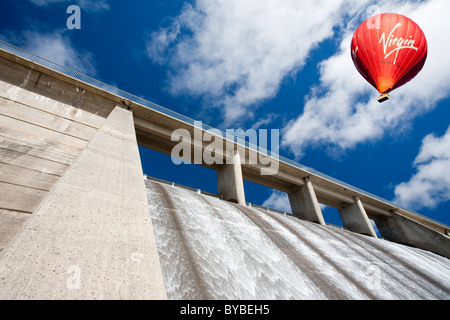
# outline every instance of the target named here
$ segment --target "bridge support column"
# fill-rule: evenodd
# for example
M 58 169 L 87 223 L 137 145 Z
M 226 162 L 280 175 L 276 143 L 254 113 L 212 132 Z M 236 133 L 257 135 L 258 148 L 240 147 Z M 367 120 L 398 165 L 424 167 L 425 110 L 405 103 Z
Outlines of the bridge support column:
M 387 240 L 412 246 L 426 250 L 428 250 L 444 256 L 450 259 L 450 238 L 449 236 L 431 229 L 425 225 L 426 220 L 423 221 L 423 224 L 416 222 L 401 215 L 394 211 L 391 211 L 392 217 L 382 220 L 376 221 L 376 224 L 382 237 Z
M 237 203 L 241 205 L 246 205 L 244 188 L 240 156 L 239 152 L 236 151 L 232 159 L 232 163 L 223 165 L 221 169 L 217 170 L 217 184 L 218 194 L 221 195 L 223 200 L 230 201 Z
M 293 192 L 288 195 L 293 215 L 301 219 L 325 225 L 325 222 L 311 182 L 308 178 L 304 178 L 305 185 L 298 190 Z
M 355 203 L 339 211 L 340 216 L 343 223 L 345 227 L 352 231 L 357 233 L 364 234 L 377 238 L 376 232 L 375 231 L 359 198 L 360 197 L 354 197 Z

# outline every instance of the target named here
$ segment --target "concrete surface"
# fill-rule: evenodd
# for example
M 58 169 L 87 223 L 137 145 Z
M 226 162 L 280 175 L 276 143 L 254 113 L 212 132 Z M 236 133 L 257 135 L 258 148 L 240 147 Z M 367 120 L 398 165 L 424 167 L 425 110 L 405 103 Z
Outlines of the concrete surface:
M 222 168 L 217 171 L 217 184 L 218 194 L 225 200 L 231 201 L 242 205 L 246 205 L 242 173 L 240 156 L 239 152 L 235 152 L 232 163 L 224 164 Z
M 450 259 L 450 247 L 448 237 L 439 233 L 435 232 L 427 227 L 396 212 L 392 212 L 392 216 L 393 217 L 375 222 L 381 235 L 386 239 L 394 242 L 406 244 L 410 246 L 421 248 L 429 251 L 438 253 Z
M 0 80 L 0 218 L 2 222 L 2 229 L 9 231 L 0 233 L 0 251 L 6 246 L 25 221 L 24 214 L 32 214 L 44 198 L 83 150 L 106 118 L 94 114 L 25 89 L 30 81 L 24 81 L 19 87 Z M 4 69 L 0 69 L 1 80 L 8 76 L 3 73 Z
M 293 215 L 301 219 L 325 225 L 324 219 L 312 185 L 309 179 L 305 177 L 305 185 L 294 192 L 288 195 Z
M 109 116 L 77 160 L 70 167 L 18 233 L 0 254 L 0 299 L 165 299 L 166 295 L 158 257 L 148 205 L 131 112 L 117 107 Z
M 339 210 L 340 217 L 345 227 L 351 231 L 372 236 L 373 237 L 377 238 L 376 233 L 369 219 L 359 198 L 355 197 L 355 203 L 343 209 Z

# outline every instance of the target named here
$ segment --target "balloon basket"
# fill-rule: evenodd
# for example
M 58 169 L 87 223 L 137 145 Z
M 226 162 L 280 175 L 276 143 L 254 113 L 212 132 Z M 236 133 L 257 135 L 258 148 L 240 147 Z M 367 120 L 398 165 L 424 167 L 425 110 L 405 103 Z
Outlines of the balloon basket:
M 385 93 L 387 94 L 383 94 L 378 98 L 378 102 L 381 103 L 382 103 L 390 99 L 390 98 L 389 94 Z

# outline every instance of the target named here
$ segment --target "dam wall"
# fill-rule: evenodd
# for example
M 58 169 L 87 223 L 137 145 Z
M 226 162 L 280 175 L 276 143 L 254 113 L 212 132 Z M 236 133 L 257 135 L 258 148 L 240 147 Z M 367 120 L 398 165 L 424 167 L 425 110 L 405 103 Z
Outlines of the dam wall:
M 33 69 L 24 69 L 7 70 L 8 63 L 3 63 L 0 75 L 0 299 L 166 299 L 165 291 L 148 208 L 132 112 L 118 106 L 112 101 L 72 86 L 57 78 L 47 76 Z

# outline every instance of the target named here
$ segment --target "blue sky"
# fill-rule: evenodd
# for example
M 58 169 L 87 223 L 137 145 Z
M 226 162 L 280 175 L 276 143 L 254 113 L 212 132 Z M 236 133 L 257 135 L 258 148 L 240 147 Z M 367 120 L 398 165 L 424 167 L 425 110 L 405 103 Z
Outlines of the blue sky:
M 450 10 L 450 2 L 446 0 L 413 1 L 309 0 L 150 1 L 86 0 L 3 0 L 0 6 L 0 39 L 192 118 L 221 129 L 281 129 L 281 155 L 359 188 L 450 225 L 450 66 L 450 45 L 445 40 L 450 38 L 450 24 L 445 16 Z M 380 12 L 397 12 L 412 18 L 425 32 L 429 46 L 428 60 L 422 72 L 411 83 L 391 93 L 391 100 L 380 105 L 376 100 L 378 94 L 354 69 L 350 56 L 350 39 L 357 26 L 371 15 Z M 216 172 L 194 165 L 173 165 L 168 156 L 140 148 L 144 171 L 148 175 L 216 193 Z M 286 195 L 245 181 L 247 201 L 289 210 Z M 65 11 L 72 3 L 81 7 L 81 30 L 69 30 L 65 24 L 69 16 Z M 323 211 L 327 222 L 340 224 L 336 210 L 328 208 Z

